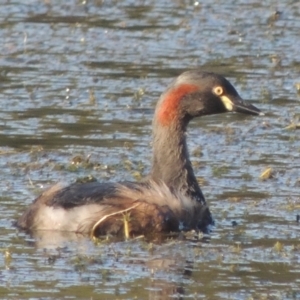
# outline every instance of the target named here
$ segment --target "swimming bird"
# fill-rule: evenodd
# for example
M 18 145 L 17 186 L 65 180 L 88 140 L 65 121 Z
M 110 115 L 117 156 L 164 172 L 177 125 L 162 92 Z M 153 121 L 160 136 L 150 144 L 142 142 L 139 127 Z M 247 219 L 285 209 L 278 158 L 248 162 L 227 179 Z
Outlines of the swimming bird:
M 126 181 L 118 183 L 108 182 L 98 182 L 76 183 L 69 185 L 58 183 L 46 190 L 30 205 L 17 222 L 17 226 L 28 231 L 45 230 L 66 231 L 87 234 L 94 236 L 123 234 L 124 230 L 131 236 L 153 233 L 175 232 L 194 229 L 204 231 L 213 221 L 211 214 L 196 178 L 189 157 L 186 139 L 186 132 L 188 124 L 193 118 L 213 114 L 229 112 L 236 112 L 255 115 L 262 115 L 259 109 L 252 105 L 244 102 L 232 84 L 222 76 L 214 73 L 191 70 L 183 73 L 172 82 L 161 96 L 156 106 L 153 122 L 153 156 L 150 174 L 142 182 L 132 182 Z

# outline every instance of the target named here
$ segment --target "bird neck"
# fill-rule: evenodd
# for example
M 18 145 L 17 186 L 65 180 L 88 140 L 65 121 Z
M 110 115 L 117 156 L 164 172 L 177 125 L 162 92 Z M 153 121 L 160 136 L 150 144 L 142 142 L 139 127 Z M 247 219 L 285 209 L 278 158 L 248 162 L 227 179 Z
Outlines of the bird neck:
M 156 181 L 162 181 L 173 190 L 178 190 L 185 193 L 194 200 L 205 203 L 205 200 L 195 176 L 189 157 L 186 141 L 186 127 L 188 122 L 179 122 L 166 126 L 162 125 L 155 117 L 153 127 L 154 128 L 153 135 L 153 155 L 152 168 L 150 178 Z

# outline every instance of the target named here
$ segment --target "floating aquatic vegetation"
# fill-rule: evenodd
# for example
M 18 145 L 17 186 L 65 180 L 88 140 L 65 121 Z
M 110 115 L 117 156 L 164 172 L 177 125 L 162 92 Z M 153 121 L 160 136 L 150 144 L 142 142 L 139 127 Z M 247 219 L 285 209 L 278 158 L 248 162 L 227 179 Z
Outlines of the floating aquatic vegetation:
M 262 172 L 259 178 L 262 180 L 267 180 L 273 178 L 274 174 L 274 172 L 272 168 L 270 167 L 268 168 Z
M 300 129 L 300 123 L 296 123 L 292 122 L 292 123 L 285 127 L 284 129 L 291 130 Z
M 277 241 L 274 246 L 274 250 L 277 252 L 281 252 L 285 249 L 284 248 L 283 244 L 278 241 Z

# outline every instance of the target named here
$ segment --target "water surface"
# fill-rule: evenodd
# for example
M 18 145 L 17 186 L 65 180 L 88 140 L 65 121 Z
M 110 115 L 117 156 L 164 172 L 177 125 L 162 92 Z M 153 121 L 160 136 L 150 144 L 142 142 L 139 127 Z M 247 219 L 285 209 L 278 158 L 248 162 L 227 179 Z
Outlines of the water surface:
M 300 146 L 299 129 L 285 129 L 289 125 L 300 121 L 299 95 L 295 85 L 300 82 L 300 4 L 296 1 L 218 1 L 74 1 L 17 1 L 3 1 L 0 5 L 0 35 L 2 43 L 0 55 L 0 126 L 1 206 L 0 229 L 1 265 L 0 294 L 2 299 L 164 299 L 169 298 L 196 299 L 300 299 L 300 257 L 299 224 L 296 220 L 300 212 Z M 85 237 L 73 236 L 30 236 L 15 229 L 13 222 L 44 188 L 58 181 L 72 182 L 80 177 L 94 176 L 100 180 L 134 180 L 148 173 L 151 159 L 151 121 L 156 101 L 171 79 L 183 71 L 196 66 L 223 74 L 234 84 L 241 95 L 267 114 L 261 118 L 234 114 L 215 115 L 195 120 L 190 124 L 188 142 L 194 167 L 216 222 L 213 232 L 203 238 L 194 234 L 150 242 L 143 239 L 124 241 L 109 240 L 96 243 Z M 260 174 L 271 166 L 274 175 L 265 181 L 260 179 Z

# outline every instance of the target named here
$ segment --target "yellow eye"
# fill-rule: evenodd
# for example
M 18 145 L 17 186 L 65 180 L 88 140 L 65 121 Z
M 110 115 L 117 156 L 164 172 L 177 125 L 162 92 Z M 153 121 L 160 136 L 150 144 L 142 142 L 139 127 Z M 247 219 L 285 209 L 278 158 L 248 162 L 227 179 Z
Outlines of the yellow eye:
M 215 95 L 220 96 L 223 94 L 223 88 L 221 86 L 217 86 L 213 88 L 213 92 Z

